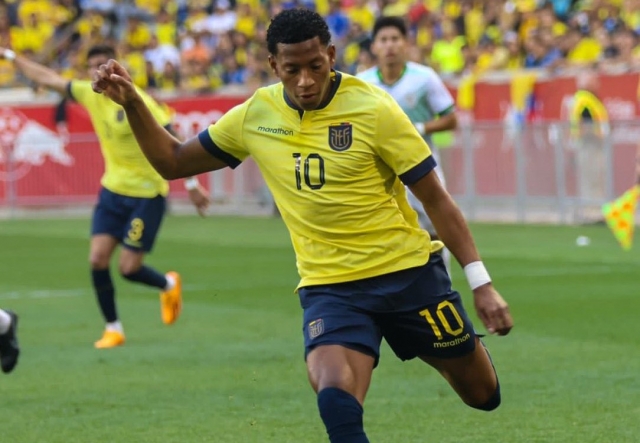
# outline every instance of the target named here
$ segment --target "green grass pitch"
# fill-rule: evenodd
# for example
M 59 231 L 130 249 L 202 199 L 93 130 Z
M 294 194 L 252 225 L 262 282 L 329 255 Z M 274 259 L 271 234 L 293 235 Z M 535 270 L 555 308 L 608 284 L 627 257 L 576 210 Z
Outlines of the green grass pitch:
M 115 278 L 119 308 L 129 342 L 122 348 L 98 351 L 92 348 L 103 327 L 91 289 L 87 261 L 89 221 L 85 219 L 55 220 L 12 220 L 0 222 L 0 307 L 15 309 L 21 316 L 20 338 L 24 354 L 13 375 L 0 375 L 0 441 L 19 443 L 209 442 L 220 443 L 322 443 L 327 441 L 304 371 L 301 329 L 301 310 L 293 289 L 297 281 L 294 259 L 287 233 L 279 219 L 171 217 L 167 218 L 155 250 L 147 262 L 163 271 L 175 269 L 183 274 L 186 302 L 181 320 L 169 328 L 161 324 L 157 292 Z M 474 224 L 471 228 L 498 289 L 510 303 L 516 326 L 508 338 L 487 337 L 502 383 L 503 405 L 492 414 L 466 408 L 440 376 L 421 362 L 399 362 L 385 346 L 365 407 L 365 422 L 371 442 L 508 443 L 632 443 L 640 441 L 640 246 L 623 253 L 606 227 L 503 226 Z M 472 312 L 472 299 L 457 267 L 453 278 Z M 574 241 L 579 234 L 591 237 L 591 245 L 578 248 Z

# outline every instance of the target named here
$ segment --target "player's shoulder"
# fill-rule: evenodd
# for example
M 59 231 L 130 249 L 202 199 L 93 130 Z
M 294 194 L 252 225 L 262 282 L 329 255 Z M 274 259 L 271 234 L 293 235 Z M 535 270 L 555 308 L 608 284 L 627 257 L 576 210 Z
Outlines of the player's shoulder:
M 248 109 L 259 109 L 265 107 L 270 107 L 278 103 L 283 99 L 284 91 L 281 81 L 273 84 L 261 87 L 255 90 L 254 93 L 238 106 Z
M 354 94 L 359 95 L 359 100 L 371 100 L 373 101 L 383 97 L 387 97 L 388 95 L 384 90 L 368 81 L 364 78 L 344 73 L 340 73 L 341 77 L 341 82 L 339 91 L 345 94 L 352 95 Z
M 378 69 L 375 65 L 374 67 L 369 68 L 356 74 L 356 77 L 364 80 L 368 82 L 373 82 L 378 80 Z
M 426 65 L 410 61 L 406 63 L 407 69 L 407 73 L 412 76 L 415 75 L 426 79 L 434 77 L 438 77 L 438 75 L 434 69 Z
M 89 92 L 93 92 L 91 84 L 91 81 L 87 80 L 79 80 L 73 79 L 68 82 L 67 87 L 68 91 L 71 92 L 72 98 L 81 94 L 86 94 Z

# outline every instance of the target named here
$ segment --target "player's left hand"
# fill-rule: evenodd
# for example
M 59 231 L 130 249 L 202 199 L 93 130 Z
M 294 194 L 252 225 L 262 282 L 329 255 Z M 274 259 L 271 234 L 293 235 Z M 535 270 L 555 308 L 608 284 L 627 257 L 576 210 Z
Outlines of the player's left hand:
M 475 308 L 479 317 L 487 329 L 491 334 L 506 335 L 513 327 L 513 320 L 509 311 L 508 305 L 506 302 L 496 290 L 491 283 L 478 287 L 473 291 Z
M 111 59 L 107 63 L 100 66 L 93 75 L 91 86 L 94 92 L 103 94 L 110 98 L 114 102 L 123 106 L 132 102 L 140 97 L 133 84 L 131 77 L 125 68 L 115 60 Z
M 205 216 L 210 203 L 210 200 L 206 191 L 200 184 L 197 187 L 188 191 L 188 194 L 191 201 L 196 208 L 200 216 Z

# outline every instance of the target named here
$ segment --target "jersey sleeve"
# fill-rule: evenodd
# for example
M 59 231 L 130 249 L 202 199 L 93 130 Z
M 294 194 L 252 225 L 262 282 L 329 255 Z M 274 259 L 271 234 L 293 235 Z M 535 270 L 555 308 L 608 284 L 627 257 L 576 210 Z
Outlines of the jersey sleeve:
M 385 94 L 379 102 L 377 116 L 376 152 L 406 185 L 412 185 L 436 167 L 436 163 L 429 147 L 401 108 L 389 94 Z
M 171 122 L 172 118 L 170 113 L 168 109 L 164 106 L 160 104 L 155 100 L 148 94 L 142 90 L 138 89 L 139 93 L 155 119 L 160 125 L 164 127 L 168 126 Z
M 90 82 L 75 80 L 71 80 L 67 85 L 67 95 L 73 100 L 82 105 L 86 107 L 89 96 L 96 93 L 92 90 Z
M 221 117 L 216 123 L 211 125 L 197 136 L 204 148 L 213 156 L 223 161 L 232 168 L 237 167 L 245 158 L 249 156 L 249 152 L 244 143 L 243 132 L 244 121 L 249 105 L 248 101 L 233 108 Z
M 434 113 L 439 116 L 447 115 L 455 110 L 455 102 L 447 87 L 438 75 L 433 69 L 429 69 L 426 73 L 426 92 L 425 97 Z

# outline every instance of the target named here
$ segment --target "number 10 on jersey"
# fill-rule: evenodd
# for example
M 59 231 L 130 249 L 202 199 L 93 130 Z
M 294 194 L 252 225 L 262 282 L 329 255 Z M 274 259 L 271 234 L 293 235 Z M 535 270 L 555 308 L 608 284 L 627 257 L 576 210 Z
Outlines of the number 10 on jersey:
M 321 189 L 325 183 L 325 174 L 324 159 L 319 154 L 315 153 L 310 154 L 303 160 L 302 154 L 298 153 L 292 153 L 295 163 L 295 172 L 296 188 L 301 191 L 302 187 L 302 175 L 304 175 L 304 182 L 306 186 L 313 190 Z M 304 164 L 304 173 L 301 172 L 303 162 Z

